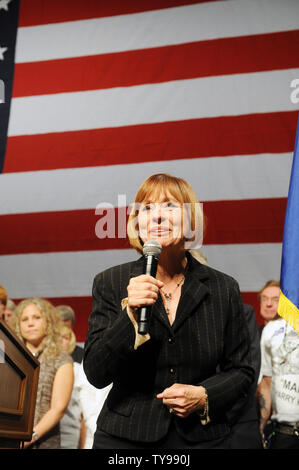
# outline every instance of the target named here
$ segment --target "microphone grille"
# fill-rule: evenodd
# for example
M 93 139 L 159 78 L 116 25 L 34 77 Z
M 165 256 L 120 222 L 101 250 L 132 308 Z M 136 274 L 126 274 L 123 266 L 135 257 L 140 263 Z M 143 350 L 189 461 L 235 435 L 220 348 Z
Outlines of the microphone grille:
M 162 247 L 158 241 L 154 240 L 149 240 L 144 244 L 143 249 L 143 255 L 147 256 L 151 255 L 152 256 L 159 257 L 160 254 L 162 250 Z

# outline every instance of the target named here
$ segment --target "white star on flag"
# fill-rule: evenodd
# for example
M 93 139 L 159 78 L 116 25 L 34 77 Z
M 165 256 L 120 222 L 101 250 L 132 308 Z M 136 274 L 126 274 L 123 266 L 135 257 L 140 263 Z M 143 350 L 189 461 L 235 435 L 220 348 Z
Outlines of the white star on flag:
M 0 0 L 0 10 L 3 9 L 7 11 L 8 11 L 8 4 L 9 4 L 11 0 Z
M 4 53 L 9 49 L 6 47 L 1 47 L 0 45 L 0 60 L 4 60 Z

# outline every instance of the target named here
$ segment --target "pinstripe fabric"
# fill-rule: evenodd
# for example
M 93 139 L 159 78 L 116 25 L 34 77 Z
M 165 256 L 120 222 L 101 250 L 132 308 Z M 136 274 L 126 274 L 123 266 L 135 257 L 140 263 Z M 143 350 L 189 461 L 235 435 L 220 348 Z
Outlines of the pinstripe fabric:
M 97 275 L 93 287 L 93 306 L 89 321 L 89 329 L 85 345 L 84 369 L 90 382 L 97 387 L 102 388 L 113 381 L 113 387 L 99 416 L 98 426 L 101 430 L 116 436 L 136 441 L 153 442 L 165 436 L 173 419 L 180 435 L 192 442 L 207 441 L 225 435 L 229 430 L 226 413 L 240 397 L 246 394 L 253 377 L 253 370 L 250 364 L 249 336 L 242 305 L 238 284 L 233 278 L 201 264 L 188 255 L 188 266 L 175 321 L 171 328 L 160 295 L 152 310 L 149 326 L 150 340 L 134 351 L 134 329 L 126 313 L 121 310 L 121 300 L 127 296 L 127 287 L 130 278 L 143 273 L 143 259 L 111 268 Z M 174 383 L 200 384 L 206 387 L 209 398 L 211 423 L 203 427 L 196 413 L 183 420 L 172 415 L 155 395 Z M 221 372 L 216 374 L 217 364 Z

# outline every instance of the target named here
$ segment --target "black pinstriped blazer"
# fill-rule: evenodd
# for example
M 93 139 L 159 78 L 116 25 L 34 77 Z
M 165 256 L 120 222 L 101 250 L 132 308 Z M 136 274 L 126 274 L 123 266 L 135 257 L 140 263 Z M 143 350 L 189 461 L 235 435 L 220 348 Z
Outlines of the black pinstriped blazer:
M 127 287 L 130 278 L 143 273 L 143 258 L 107 270 L 95 276 L 93 288 L 93 306 L 89 321 L 89 329 L 85 344 L 84 367 L 88 380 L 95 386 L 101 389 L 113 381 L 113 386 L 102 409 L 98 421 L 98 428 L 112 435 L 136 441 L 153 442 L 165 436 L 173 419 L 179 434 L 191 442 L 202 442 L 223 436 L 229 432 L 226 414 L 238 399 L 246 394 L 253 379 L 254 372 L 250 364 L 249 336 L 242 305 L 242 301 L 237 282 L 229 276 L 201 264 L 188 254 L 188 265 L 175 320 L 171 327 L 160 296 L 152 309 L 149 327 L 151 339 L 136 350 L 133 349 L 135 333 L 129 317 L 121 308 L 121 300 L 127 297 Z M 202 385 L 208 390 L 211 423 L 203 427 L 196 412 L 184 419 L 173 416 L 155 395 L 175 383 Z M 216 373 L 217 365 L 221 372 Z

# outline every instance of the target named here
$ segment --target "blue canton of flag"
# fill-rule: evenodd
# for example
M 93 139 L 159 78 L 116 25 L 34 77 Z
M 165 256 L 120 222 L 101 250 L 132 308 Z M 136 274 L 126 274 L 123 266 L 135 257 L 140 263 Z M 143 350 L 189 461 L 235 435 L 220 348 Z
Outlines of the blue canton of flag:
M 299 333 L 299 121 L 298 119 L 297 133 L 290 182 L 285 221 L 284 229 L 281 270 L 281 292 L 278 309 L 278 313 Z

